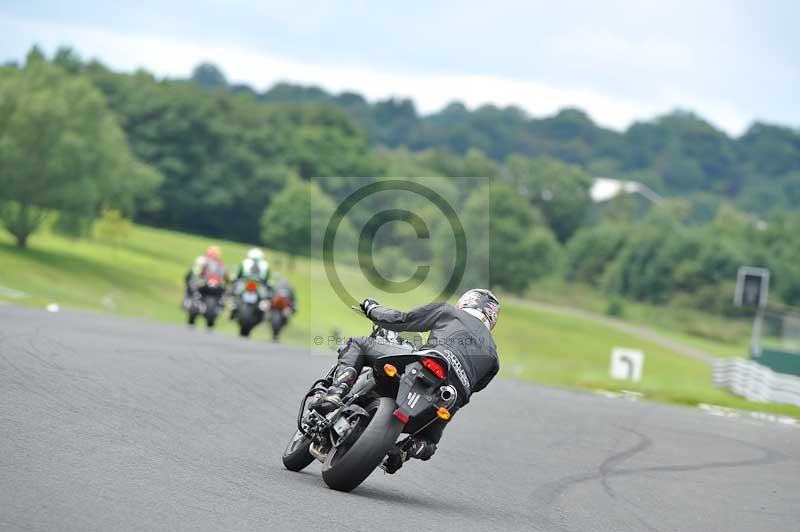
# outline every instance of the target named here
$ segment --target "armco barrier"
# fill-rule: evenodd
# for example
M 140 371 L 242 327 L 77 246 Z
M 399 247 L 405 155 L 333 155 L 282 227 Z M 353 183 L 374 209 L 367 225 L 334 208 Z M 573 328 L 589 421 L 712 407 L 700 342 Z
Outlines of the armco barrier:
M 712 369 L 712 381 L 717 386 L 727 388 L 734 393 L 753 401 L 766 402 L 785 403 L 800 406 L 800 377 L 778 373 L 753 361 L 738 358 L 736 359 L 721 359 L 714 362 Z

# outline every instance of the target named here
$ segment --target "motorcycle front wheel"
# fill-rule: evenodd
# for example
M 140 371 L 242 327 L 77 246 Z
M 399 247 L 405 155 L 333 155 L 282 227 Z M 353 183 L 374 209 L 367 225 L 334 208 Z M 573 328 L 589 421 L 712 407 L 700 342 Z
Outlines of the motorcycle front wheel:
M 326 484 L 333 489 L 347 492 L 352 490 L 362 483 L 381 463 L 388 452 L 394 445 L 404 426 L 402 422 L 392 416 L 397 404 L 394 399 L 382 397 L 370 405 L 367 409 L 371 416 L 361 433 L 353 443 L 344 447 L 335 447 L 328 454 L 322 468 L 322 477 Z
M 297 430 L 290 441 L 285 450 L 282 459 L 284 465 L 289 471 L 299 472 L 310 464 L 315 458 L 310 454 L 309 449 L 311 441 L 307 438 L 298 430 Z

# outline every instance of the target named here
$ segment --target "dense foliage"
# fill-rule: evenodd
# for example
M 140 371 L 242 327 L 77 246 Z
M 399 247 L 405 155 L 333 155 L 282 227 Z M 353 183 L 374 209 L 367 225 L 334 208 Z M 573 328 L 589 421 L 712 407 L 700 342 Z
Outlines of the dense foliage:
M 164 205 L 160 210 L 143 212 L 139 219 L 147 223 L 201 233 L 253 241 L 260 237 L 259 218 L 264 207 L 294 172 L 304 178 L 320 175 L 370 175 L 374 169 L 365 136 L 336 108 L 314 105 L 271 106 L 258 103 L 252 97 L 207 90 L 189 81 L 158 81 L 144 71 L 131 75 L 113 73 L 97 63 L 85 66 L 86 75 L 104 92 L 112 109 L 116 112 L 136 154 L 159 169 L 165 178 L 158 195 Z
M 794 207 L 800 200 L 800 132 L 789 128 L 756 122 L 740 138 L 732 138 L 695 114 L 676 111 L 647 122 L 637 122 L 621 133 L 598 126 L 583 112 L 577 109 L 566 109 L 549 118 L 532 118 L 519 108 L 486 105 L 472 111 L 459 103 L 452 103 L 439 112 L 424 116 L 419 114 L 411 101 L 392 99 L 370 103 L 355 93 L 330 94 L 318 88 L 283 84 L 276 85 L 258 96 L 261 100 L 275 102 L 325 102 L 345 110 L 367 133 L 372 144 L 420 150 L 440 148 L 462 155 L 477 148 L 495 161 L 504 161 L 513 153 L 533 157 L 547 156 L 582 167 L 591 174 L 642 181 L 664 195 L 689 195 L 700 192 L 710 192 L 734 201 L 751 212 L 764 216 L 775 206 Z
M 3 67 L 0 71 L 0 202 L 0 221 L 15 238 L 19 247 L 25 247 L 29 236 L 37 230 L 49 210 L 57 210 L 73 224 L 78 219 L 94 219 L 104 207 L 115 207 L 130 213 L 137 197 L 148 195 L 161 179 L 157 173 L 134 158 L 123 134 L 100 92 L 86 78 L 70 76 L 58 66 L 47 63 L 35 48 L 29 55 L 24 68 Z

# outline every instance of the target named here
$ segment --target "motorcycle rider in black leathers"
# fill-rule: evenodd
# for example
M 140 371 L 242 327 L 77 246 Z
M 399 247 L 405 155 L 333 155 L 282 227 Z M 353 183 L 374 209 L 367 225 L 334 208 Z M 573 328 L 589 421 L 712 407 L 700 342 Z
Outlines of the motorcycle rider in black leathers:
M 449 360 L 448 382 L 457 389 L 457 399 L 451 415 L 468 402 L 472 394 L 485 388 L 499 370 L 499 359 L 491 332 L 497 321 L 499 313 L 499 301 L 491 291 L 484 289 L 472 289 L 462 295 L 455 307 L 447 303 L 433 303 L 403 312 L 380 306 L 375 300 L 367 299 L 361 304 L 362 311 L 378 326 L 394 332 L 429 332 L 428 338 L 422 349 L 436 349 Z M 339 351 L 338 365 L 334 373 L 334 381 L 324 397 L 311 407 L 326 413 L 341 405 L 343 397 L 350 391 L 365 363 L 372 364 L 376 358 L 386 354 L 397 353 L 397 344 L 381 343 L 370 337 L 356 337 L 349 339 Z M 395 473 L 409 457 L 428 460 L 434 453 L 447 422 L 437 419 L 434 423 L 412 437 L 404 451 L 395 450 L 387 459 L 385 466 L 386 472 Z

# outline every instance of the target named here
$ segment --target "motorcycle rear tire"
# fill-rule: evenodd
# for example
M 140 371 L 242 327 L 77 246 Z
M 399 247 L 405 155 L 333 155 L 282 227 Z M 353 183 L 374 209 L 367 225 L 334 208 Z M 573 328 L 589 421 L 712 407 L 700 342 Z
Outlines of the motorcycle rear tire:
M 337 456 L 337 449 L 332 450 L 328 455 L 323 465 L 322 472 L 323 479 L 330 488 L 340 491 L 349 492 L 358 486 L 379 466 L 402 432 L 404 424 L 392 415 L 397 406 L 394 399 L 383 397 L 377 400 L 377 408 L 370 422 L 352 446 L 342 456 Z
M 218 313 L 217 307 L 218 305 L 218 300 L 214 297 L 209 296 L 205 298 L 206 311 L 205 312 L 205 318 L 208 328 L 212 328 L 214 326 Z
M 284 325 L 284 318 L 280 311 L 272 311 L 270 319 L 271 324 L 272 334 L 273 341 L 277 341 L 279 337 L 281 331 Z
M 237 317 L 239 325 L 240 337 L 249 337 L 252 330 L 260 321 L 257 317 L 257 310 L 251 305 L 247 304 L 239 305 Z

